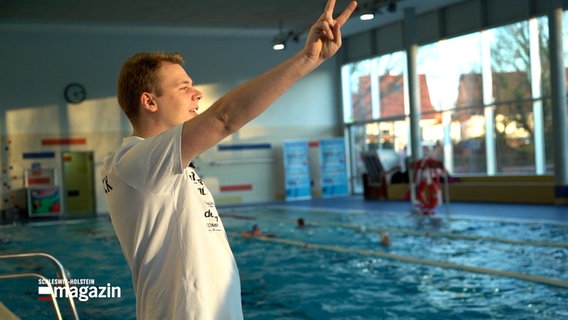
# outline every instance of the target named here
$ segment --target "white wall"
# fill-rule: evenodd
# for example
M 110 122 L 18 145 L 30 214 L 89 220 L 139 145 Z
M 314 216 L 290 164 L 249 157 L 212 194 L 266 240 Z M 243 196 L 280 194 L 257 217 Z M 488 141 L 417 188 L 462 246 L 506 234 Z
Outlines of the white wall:
M 204 106 L 212 102 L 230 89 L 273 66 L 301 48 L 302 43 L 292 43 L 293 49 L 282 52 L 273 52 L 270 45 L 273 34 L 269 32 L 253 32 L 246 36 L 240 30 L 235 37 L 207 30 L 161 29 L 144 28 L 0 24 L 0 110 L 1 118 L 0 127 L 3 176 L 3 208 L 10 207 L 10 190 L 21 187 L 21 172 L 33 162 L 43 162 L 50 166 L 60 162 L 59 155 L 61 151 L 95 150 L 95 162 L 100 165 L 106 155 L 119 145 L 121 137 L 130 134 L 130 125 L 115 102 L 116 76 L 123 60 L 138 51 L 178 51 L 186 57 L 186 69 L 197 85 L 205 93 Z M 335 60 L 330 60 L 297 84 L 280 99 L 265 113 L 234 135 L 226 139 L 222 144 L 270 143 L 272 149 L 223 152 L 214 149 L 203 154 L 199 159 L 201 174 L 222 185 L 253 185 L 252 190 L 218 193 L 217 200 L 225 202 L 252 202 L 273 200 L 282 196 L 283 190 L 279 159 L 281 142 L 287 139 L 315 140 L 340 134 L 339 115 L 339 73 Z M 79 82 L 86 85 L 88 100 L 78 105 L 67 105 L 63 97 L 63 89 L 69 82 Z M 38 141 L 46 137 L 87 137 L 87 144 L 68 146 L 38 146 Z M 257 164 L 243 164 L 222 165 L 218 160 L 254 158 L 273 158 L 273 162 Z M 56 151 L 56 158 L 49 160 L 24 160 L 20 155 L 24 152 L 38 152 Z M 97 212 L 105 212 L 107 208 L 101 186 L 97 185 Z

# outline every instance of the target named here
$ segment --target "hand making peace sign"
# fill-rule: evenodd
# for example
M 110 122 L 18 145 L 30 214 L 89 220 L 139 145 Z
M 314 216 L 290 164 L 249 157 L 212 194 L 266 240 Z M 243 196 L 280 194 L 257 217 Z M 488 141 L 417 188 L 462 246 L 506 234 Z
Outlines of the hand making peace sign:
M 336 53 L 340 47 L 342 42 L 340 28 L 349 18 L 354 11 L 357 5 L 356 1 L 351 1 L 341 14 L 339 14 L 334 20 L 333 13 L 336 0 L 328 0 L 323 13 L 317 21 L 311 26 L 304 49 L 304 52 L 309 59 L 319 59 L 320 62 L 330 57 Z

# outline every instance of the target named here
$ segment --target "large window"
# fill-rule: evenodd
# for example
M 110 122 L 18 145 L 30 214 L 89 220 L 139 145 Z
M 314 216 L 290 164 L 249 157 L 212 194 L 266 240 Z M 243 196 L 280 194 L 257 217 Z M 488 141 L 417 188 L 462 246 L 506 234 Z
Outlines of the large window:
M 453 175 L 508 175 L 544 174 L 553 172 L 552 125 L 547 17 L 543 17 L 427 44 L 418 48 L 417 67 L 420 95 L 420 131 L 422 155 L 441 159 Z M 406 57 L 404 52 L 397 52 L 345 65 L 342 72 L 346 133 L 350 135 L 354 179 L 358 179 L 362 169 L 359 155 L 361 151 L 377 150 L 380 155 L 390 153 L 402 158 L 409 152 L 409 135 L 406 74 Z M 566 15 L 564 29 L 568 30 Z M 568 39 L 564 50 L 568 52 Z M 568 53 L 564 61 L 568 64 Z
M 342 72 L 342 78 L 347 78 L 350 80 L 344 82 L 344 88 L 343 92 L 344 100 L 344 122 L 349 123 L 370 120 L 377 117 L 373 110 L 371 87 L 372 77 L 371 78 L 373 60 L 370 59 L 348 65 L 343 67 Z
M 400 160 L 406 158 L 409 134 L 406 97 L 406 56 L 403 51 L 390 54 L 346 65 L 342 68 L 342 77 L 349 80 L 343 82 L 344 109 L 343 110 L 346 133 L 350 138 L 350 143 L 353 183 L 355 192 L 360 192 L 361 186 L 361 177 L 365 168 L 360 156 L 362 151 L 376 151 L 387 170 L 402 165 Z
M 482 65 L 483 49 L 481 32 L 442 41 L 420 47 L 418 51 L 417 61 L 421 95 L 421 109 L 422 113 L 420 121 L 423 156 L 432 157 L 443 161 L 450 172 L 455 173 L 475 173 L 480 174 L 485 172 L 485 152 L 482 141 L 485 133 L 484 110 L 484 86 L 482 74 Z
M 536 170 L 536 158 L 537 154 L 535 139 L 541 139 L 543 136 L 535 137 L 534 133 L 537 126 L 542 128 L 542 118 L 539 119 L 539 124 L 535 123 L 535 114 L 542 114 L 542 101 L 543 95 L 540 48 L 547 41 L 539 41 L 538 21 L 532 20 L 508 25 L 494 30 L 491 40 L 491 64 L 493 83 L 493 96 L 495 101 L 494 116 L 494 124 L 495 172 L 499 173 L 534 174 Z M 542 157 L 542 149 L 537 153 Z
M 375 59 L 379 87 L 378 96 L 380 115 L 380 119 L 387 119 L 396 117 L 400 117 L 406 114 L 407 107 L 406 102 L 405 77 L 406 55 L 402 52 L 398 52 L 391 54 L 382 56 Z

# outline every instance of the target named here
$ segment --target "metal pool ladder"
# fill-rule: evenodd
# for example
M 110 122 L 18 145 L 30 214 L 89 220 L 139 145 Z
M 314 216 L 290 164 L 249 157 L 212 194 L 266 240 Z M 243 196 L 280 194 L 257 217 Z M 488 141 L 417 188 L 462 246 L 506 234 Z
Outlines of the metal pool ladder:
M 70 291 L 68 279 L 64 268 L 60 261 L 50 254 L 43 252 L 29 252 L 27 253 L 0 254 L 0 260 L 31 258 L 41 257 L 39 258 L 46 258 L 54 264 L 64 284 L 66 292 L 69 293 Z M 53 288 L 50 281 L 43 275 L 36 273 L 18 272 L 20 273 L 14 273 L 0 274 L 0 279 L 10 279 L 32 277 L 42 279 L 44 283 L 48 286 L 50 291 L 52 304 L 58 320 L 63 320 L 57 300 L 55 296 Z M 73 315 L 73 319 L 78 320 L 79 318 L 72 295 L 67 293 L 67 298 L 70 310 Z

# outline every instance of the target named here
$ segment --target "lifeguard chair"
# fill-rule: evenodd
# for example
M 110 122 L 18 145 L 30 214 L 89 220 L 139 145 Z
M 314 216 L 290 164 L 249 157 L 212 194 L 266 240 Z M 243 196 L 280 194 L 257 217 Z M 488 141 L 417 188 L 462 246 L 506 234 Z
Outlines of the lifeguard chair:
M 361 157 L 364 163 L 367 172 L 362 175 L 363 183 L 364 199 L 379 199 L 381 198 L 388 199 L 388 194 L 386 174 L 381 162 L 376 152 L 370 151 L 366 152 L 362 152 Z

